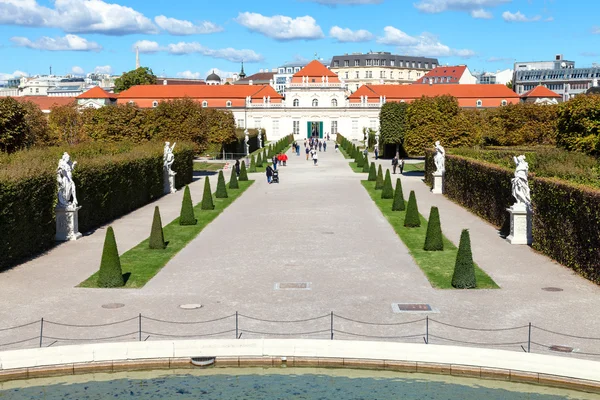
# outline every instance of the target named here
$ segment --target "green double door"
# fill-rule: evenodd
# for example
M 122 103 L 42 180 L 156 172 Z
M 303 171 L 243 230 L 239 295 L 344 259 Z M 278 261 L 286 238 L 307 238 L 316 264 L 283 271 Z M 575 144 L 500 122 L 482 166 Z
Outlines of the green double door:
M 324 136 L 323 127 L 323 122 L 321 121 L 312 121 L 307 122 L 307 138 L 316 137 L 320 138 L 321 140 Z

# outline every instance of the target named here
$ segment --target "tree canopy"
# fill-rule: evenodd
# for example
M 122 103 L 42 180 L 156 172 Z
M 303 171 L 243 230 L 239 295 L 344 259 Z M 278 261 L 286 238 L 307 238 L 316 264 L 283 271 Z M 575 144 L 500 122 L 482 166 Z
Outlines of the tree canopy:
M 115 85 L 114 92 L 117 93 L 128 89 L 133 86 L 140 85 L 152 85 L 156 84 L 156 77 L 153 73 L 151 69 L 147 67 L 142 67 L 123 73 L 123 75 L 115 80 Z

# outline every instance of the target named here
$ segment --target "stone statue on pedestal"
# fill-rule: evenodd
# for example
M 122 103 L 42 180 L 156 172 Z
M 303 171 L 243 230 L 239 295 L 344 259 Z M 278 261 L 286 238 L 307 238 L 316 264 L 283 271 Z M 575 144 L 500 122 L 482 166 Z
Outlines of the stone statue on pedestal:
M 443 173 L 445 170 L 445 150 L 442 145 L 441 147 L 440 141 L 436 141 L 435 143 L 435 147 L 436 153 L 434 156 L 434 161 L 436 168 L 436 173 Z
M 528 182 L 528 164 L 525 160 L 525 155 L 521 155 L 517 157 L 515 155 L 512 160 L 515 162 L 516 166 L 514 177 L 512 180 L 512 194 L 516 201 L 516 204 L 524 204 L 529 207 L 531 204 L 531 197 L 530 190 Z
M 249 133 L 247 127 L 244 132 L 245 136 L 244 142 L 245 144 L 245 150 L 246 156 L 248 156 L 250 152 L 249 151 L 249 146 L 250 148 L 249 141 Z
M 528 164 L 525 160 L 525 156 L 521 155 L 517 157 L 515 156 L 512 158 L 516 165 L 514 176 L 512 180 L 512 194 L 516 201 L 511 207 L 507 209 L 510 215 L 510 234 L 506 239 L 509 243 L 517 245 L 531 245 L 533 241 L 532 232 L 532 220 L 531 195 L 528 180 Z
M 83 236 L 78 230 L 78 210 L 81 208 L 78 203 L 75 184 L 73 178 L 73 172 L 77 162 L 72 161 L 68 153 L 65 152 L 59 161 L 57 171 L 58 193 L 58 201 L 55 209 L 56 217 L 56 231 L 55 240 L 60 241 L 64 241 L 77 240 Z
M 258 130 L 258 146 L 259 148 L 263 148 L 262 135 L 262 130 L 260 127 Z
M 176 144 L 175 142 L 171 147 L 170 142 L 165 142 L 163 158 L 164 186 L 164 194 L 172 193 L 176 193 L 175 182 L 175 178 L 176 172 L 172 171 L 172 166 L 174 162 L 175 157 L 173 151 Z
M 375 135 L 375 150 L 376 148 L 379 153 L 379 129 L 377 129 Z

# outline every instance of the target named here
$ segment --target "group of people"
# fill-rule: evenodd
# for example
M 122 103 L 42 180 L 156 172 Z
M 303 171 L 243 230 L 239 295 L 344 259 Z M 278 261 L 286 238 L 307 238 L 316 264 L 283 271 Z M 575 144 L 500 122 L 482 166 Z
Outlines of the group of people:
M 313 165 L 316 166 L 318 165 L 318 152 L 322 151 L 326 152 L 327 146 L 327 140 L 320 140 L 316 137 L 312 137 L 312 138 L 305 140 L 304 145 L 305 146 L 306 160 L 313 159 Z
M 392 160 L 393 175 L 394 174 L 396 174 L 397 167 L 400 171 L 400 174 L 403 174 L 403 170 L 405 162 L 404 159 L 399 157 L 399 153 L 396 153 L 395 157 Z

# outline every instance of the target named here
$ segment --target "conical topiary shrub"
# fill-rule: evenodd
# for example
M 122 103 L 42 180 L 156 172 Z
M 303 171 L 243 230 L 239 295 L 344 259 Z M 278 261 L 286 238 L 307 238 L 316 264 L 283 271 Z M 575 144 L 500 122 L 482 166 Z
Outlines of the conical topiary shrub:
M 259 153 L 256 160 L 256 167 L 259 168 L 263 166 L 263 159 L 261 154 L 259 151 Z
M 238 180 L 241 181 L 248 181 L 247 169 L 246 168 L 245 161 L 242 161 L 241 165 L 240 172 Z
M 229 189 L 239 189 L 239 185 L 235 168 L 236 167 L 232 168 L 230 180 L 229 185 Z
M 374 162 L 371 162 L 370 168 L 369 170 L 368 181 L 376 181 L 377 174 L 376 173 L 376 167 Z
M 394 191 L 391 182 L 391 177 L 389 169 L 387 169 L 386 172 L 385 178 L 382 190 L 381 198 L 384 199 L 392 199 L 394 196 Z
M 210 182 L 208 177 L 205 177 L 205 182 L 202 201 L 201 204 L 201 210 L 214 210 L 214 205 L 211 191 Z
M 163 249 L 166 247 L 161 219 L 158 205 L 155 207 L 149 242 L 149 249 Z
M 365 173 L 369 173 L 370 171 L 370 166 L 368 161 L 368 157 L 366 154 L 363 158 L 363 168 L 362 172 Z
M 223 172 L 220 170 L 218 175 L 218 179 L 216 191 L 215 196 L 217 198 L 228 198 L 228 194 L 227 192 L 226 185 Z
M 381 190 L 383 189 L 384 179 L 381 165 L 379 165 L 377 175 L 375 186 L 376 191 L 377 190 Z
M 471 248 L 469 231 L 465 228 L 461 234 L 460 242 L 455 265 L 454 273 L 452 279 L 452 287 L 463 289 L 476 288 L 476 280 Z
M 429 251 L 443 251 L 443 241 L 440 220 L 439 215 L 439 211 L 437 207 L 431 207 L 427 228 L 426 236 L 424 246 L 424 250 Z
M 411 191 L 409 197 L 406 213 L 404 224 L 405 227 L 420 227 L 420 218 L 416 198 L 414 191 Z
M 125 283 L 123 277 L 121 265 L 113 229 L 110 225 L 107 229 L 103 249 L 100 268 L 99 270 L 97 283 L 99 287 L 104 288 L 122 287 Z
M 363 168 L 365 163 L 365 159 L 362 153 L 359 153 L 359 156 L 357 160 L 357 167 L 359 168 Z
M 392 207 L 392 211 L 404 211 L 406 208 L 405 202 L 403 194 L 402 186 L 400 178 L 397 178 L 397 180 L 394 195 L 394 199 Z
M 180 214 L 179 223 L 181 225 L 197 225 L 197 219 L 195 218 L 191 196 L 189 187 L 186 185 L 184 192 Z
M 256 167 L 256 165 L 255 156 L 252 156 L 250 163 L 249 172 L 257 172 Z

